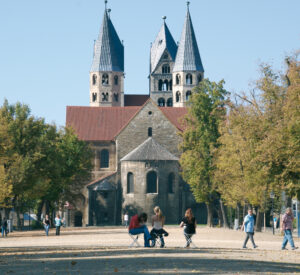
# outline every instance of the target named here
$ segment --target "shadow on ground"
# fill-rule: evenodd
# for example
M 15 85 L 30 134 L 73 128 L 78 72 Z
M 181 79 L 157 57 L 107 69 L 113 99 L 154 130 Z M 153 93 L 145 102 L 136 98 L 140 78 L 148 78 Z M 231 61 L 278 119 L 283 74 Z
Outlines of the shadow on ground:
M 243 250 L 221 249 L 133 249 L 105 249 L 97 248 L 77 249 L 60 250 L 35 248 L 37 249 L 20 249 L 0 251 L 0 274 L 184 274 L 205 274 L 260 273 L 266 273 L 270 274 L 275 273 L 300 273 L 300 264 L 280 262 L 274 262 L 234 259 L 234 254 L 240 253 L 244 253 Z

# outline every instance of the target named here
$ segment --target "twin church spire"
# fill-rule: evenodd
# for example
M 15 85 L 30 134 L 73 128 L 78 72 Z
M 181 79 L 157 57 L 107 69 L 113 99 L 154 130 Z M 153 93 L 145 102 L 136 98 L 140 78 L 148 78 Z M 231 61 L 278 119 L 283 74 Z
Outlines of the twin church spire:
M 188 7 L 180 42 L 176 44 L 165 21 L 167 17 L 163 17 L 163 23 L 159 32 L 155 40 L 151 46 L 150 55 L 150 73 L 149 77 L 150 85 L 150 97 L 160 106 L 173 106 L 182 107 L 186 104 L 193 88 L 202 80 L 204 72 L 194 31 Z M 95 41 L 93 61 L 90 73 L 90 106 L 124 106 L 124 47 L 113 25 L 109 15 L 110 10 L 106 8 L 107 1 L 105 1 L 105 10 L 102 24 L 100 30 L 98 39 Z

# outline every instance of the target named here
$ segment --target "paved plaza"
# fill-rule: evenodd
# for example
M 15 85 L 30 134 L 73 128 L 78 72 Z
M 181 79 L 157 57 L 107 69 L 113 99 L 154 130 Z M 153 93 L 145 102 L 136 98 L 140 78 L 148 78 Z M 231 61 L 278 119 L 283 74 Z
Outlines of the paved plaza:
M 127 231 L 124 227 L 115 227 L 63 228 L 60 236 L 55 236 L 55 230 L 51 229 L 50 236 L 46 237 L 43 231 L 12 232 L 7 238 L 0 238 L 0 274 L 142 274 L 282 274 L 293 274 L 300 273 L 300 250 L 292 251 L 288 245 L 286 251 L 280 251 L 282 236 L 266 233 L 255 233 L 255 241 L 259 247 L 254 250 L 248 242 L 248 249 L 241 249 L 245 233 L 238 231 L 213 228 L 199 227 L 193 239 L 196 248 L 183 248 L 185 241 L 181 229 L 175 226 L 167 226 L 166 230 L 171 234 L 166 238 L 166 248 L 129 248 L 130 240 Z M 295 238 L 296 247 L 300 245 L 299 239 Z M 142 236 L 139 243 L 143 244 Z

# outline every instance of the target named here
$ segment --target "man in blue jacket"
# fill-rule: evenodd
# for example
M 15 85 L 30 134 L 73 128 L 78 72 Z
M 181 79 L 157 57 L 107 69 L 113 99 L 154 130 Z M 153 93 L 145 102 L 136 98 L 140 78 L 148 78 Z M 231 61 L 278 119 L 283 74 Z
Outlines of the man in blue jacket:
M 248 215 L 245 216 L 243 224 L 241 229 L 245 231 L 246 235 L 245 242 L 244 240 L 243 248 L 247 248 L 246 246 L 249 239 L 249 237 L 253 245 L 253 248 L 255 248 L 257 247 L 255 243 L 253 238 L 254 234 L 254 219 L 252 209 L 249 209 L 248 211 Z

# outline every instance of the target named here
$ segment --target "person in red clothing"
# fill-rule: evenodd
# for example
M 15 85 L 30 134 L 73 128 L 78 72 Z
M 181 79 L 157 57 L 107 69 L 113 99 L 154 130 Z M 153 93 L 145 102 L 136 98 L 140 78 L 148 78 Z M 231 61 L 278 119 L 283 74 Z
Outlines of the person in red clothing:
M 152 240 L 151 236 L 146 225 L 145 224 L 147 221 L 147 214 L 145 213 L 141 213 L 140 215 L 136 215 L 131 218 L 129 228 L 129 233 L 133 235 L 135 235 L 143 233 L 144 235 L 144 246 L 146 247 L 150 247 L 149 241 Z

